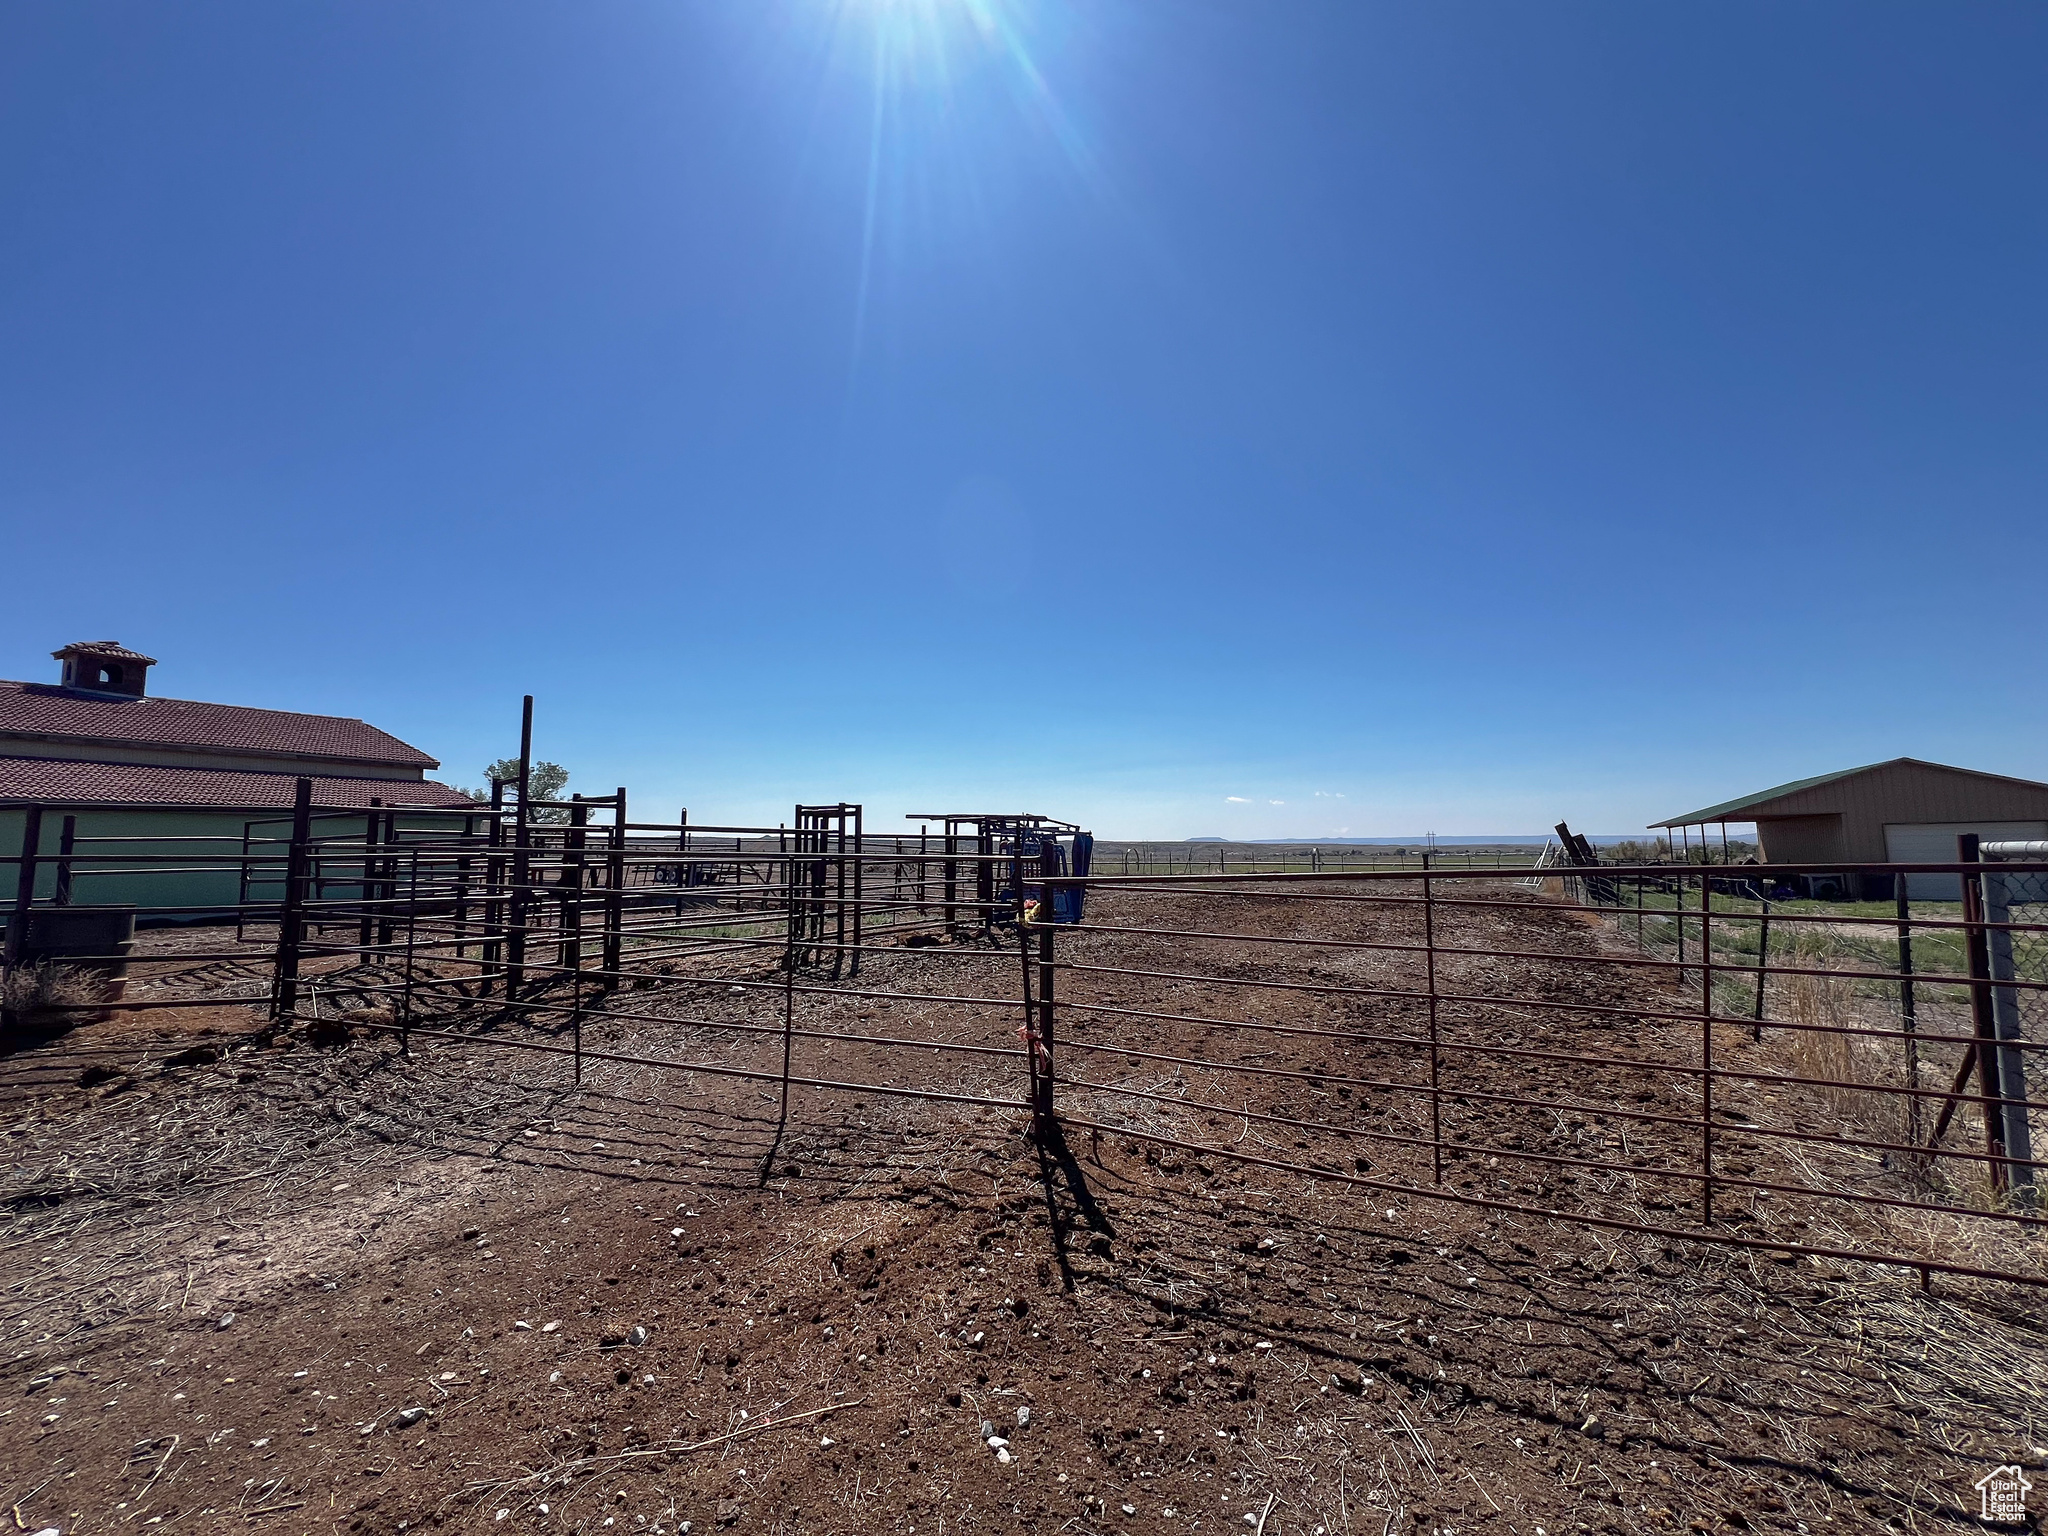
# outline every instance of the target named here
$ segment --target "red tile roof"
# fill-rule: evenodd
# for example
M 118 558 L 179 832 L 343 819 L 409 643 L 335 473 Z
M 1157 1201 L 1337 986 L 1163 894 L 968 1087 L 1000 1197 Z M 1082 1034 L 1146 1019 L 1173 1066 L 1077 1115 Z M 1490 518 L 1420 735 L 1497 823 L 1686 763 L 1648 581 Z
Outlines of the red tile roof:
M 296 790 L 293 774 L 0 756 L 0 801 L 32 801 L 54 806 L 125 805 L 255 808 L 291 807 Z M 312 801 L 316 807 L 335 809 L 364 808 L 374 796 L 389 806 L 465 807 L 475 803 L 451 788 L 431 780 L 313 777 Z
M 61 649 L 50 653 L 54 659 L 61 659 L 75 653 L 125 660 L 132 660 L 154 665 L 157 660 L 127 648 L 116 641 L 90 641 L 86 642 L 74 642 Z
M 423 769 L 437 768 L 440 762 L 361 720 L 165 698 L 122 698 L 24 682 L 0 681 L 0 745 L 8 732 L 139 746 L 199 748 L 256 754 L 279 754 Z

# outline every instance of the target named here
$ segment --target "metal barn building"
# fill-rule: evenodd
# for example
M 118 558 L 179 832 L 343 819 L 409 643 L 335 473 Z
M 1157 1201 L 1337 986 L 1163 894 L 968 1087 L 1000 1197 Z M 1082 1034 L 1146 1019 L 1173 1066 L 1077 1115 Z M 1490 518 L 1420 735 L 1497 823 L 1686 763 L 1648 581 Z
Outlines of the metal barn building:
M 2048 839 L 2048 784 L 1902 757 L 1785 784 L 1654 824 L 1660 830 L 1754 822 L 1765 863 L 1837 864 L 1956 861 L 1958 835 L 1973 832 L 1985 840 Z M 1914 899 L 1955 900 L 1961 897 L 1957 877 L 1924 875 L 1910 881 Z M 1866 889 L 1852 876 L 1845 894 L 1883 900 L 1891 892 Z

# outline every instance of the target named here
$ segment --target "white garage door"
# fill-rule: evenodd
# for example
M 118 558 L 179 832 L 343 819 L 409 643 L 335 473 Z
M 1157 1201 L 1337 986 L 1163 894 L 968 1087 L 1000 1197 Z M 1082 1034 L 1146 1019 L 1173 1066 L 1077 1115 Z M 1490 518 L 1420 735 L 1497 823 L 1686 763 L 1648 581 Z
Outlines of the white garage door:
M 1888 861 L 1896 863 L 1936 863 L 1957 861 L 1957 839 L 1961 834 L 1976 833 L 1984 842 L 2048 838 L 2048 820 L 1997 823 L 1887 824 L 1885 828 Z M 1925 874 L 1909 877 L 1909 894 L 1913 900 L 1960 901 L 1960 882 L 1957 876 Z

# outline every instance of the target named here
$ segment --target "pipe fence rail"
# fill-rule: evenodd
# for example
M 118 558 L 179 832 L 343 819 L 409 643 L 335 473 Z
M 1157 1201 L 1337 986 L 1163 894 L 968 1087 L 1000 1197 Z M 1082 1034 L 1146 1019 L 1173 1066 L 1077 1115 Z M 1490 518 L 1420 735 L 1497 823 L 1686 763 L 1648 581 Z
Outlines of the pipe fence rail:
M 210 917 L 173 953 L 65 953 L 64 966 L 150 972 L 109 1008 L 219 1007 L 223 966 L 273 1029 L 362 1030 L 393 1037 L 399 1050 L 452 1041 L 560 1058 L 578 1079 L 590 1063 L 750 1080 L 778 1089 L 872 1093 L 1028 1113 L 1039 1138 L 1110 1135 L 1355 1187 L 1363 1197 L 1451 1202 L 1495 1212 L 1912 1272 L 2048 1284 L 2038 1156 L 2048 1095 L 2048 846 L 1963 843 L 1949 865 L 1546 867 L 1503 866 L 1089 874 L 1079 830 L 1040 816 L 937 816 L 942 832 L 875 833 L 854 803 L 801 806 L 778 828 L 632 820 L 625 792 L 543 803 L 496 783 L 489 807 L 316 810 L 301 779 L 292 811 L 221 838 L 88 838 L 35 813 L 0 873 L 11 876 L 4 977 L 12 1029 L 22 1026 L 16 981 L 41 964 L 34 937 L 56 912 L 92 912 L 94 886 L 145 870 L 202 871 L 233 880 L 239 901 L 169 915 Z M 1832 871 L 1893 895 L 1865 903 L 1786 899 L 1805 877 Z M 1908 875 L 1957 877 L 1961 901 L 1910 900 Z
M 1957 864 L 1866 867 L 1614 867 L 1557 873 L 1533 890 L 1522 869 L 1096 879 L 1096 899 L 1118 892 L 1117 920 L 1038 930 L 1034 1048 L 1045 1114 L 1061 1123 L 1400 1195 L 1677 1238 L 2036 1284 L 2048 1281 L 2035 1152 L 2042 1130 L 2041 1052 L 2048 1047 L 2048 848 L 1983 852 L 1966 842 Z M 1774 884 L 1825 871 L 1900 892 L 1892 903 L 1769 900 Z M 1906 874 L 1961 876 L 1961 902 L 1908 902 Z

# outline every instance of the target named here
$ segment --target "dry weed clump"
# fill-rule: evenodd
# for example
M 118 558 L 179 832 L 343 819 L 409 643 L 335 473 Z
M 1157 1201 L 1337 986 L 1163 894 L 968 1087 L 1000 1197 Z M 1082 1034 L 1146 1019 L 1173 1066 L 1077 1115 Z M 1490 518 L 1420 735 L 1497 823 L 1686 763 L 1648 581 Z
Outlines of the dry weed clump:
M 107 1000 L 109 990 L 106 978 L 92 969 L 44 961 L 17 967 L 0 982 L 0 1008 L 17 1021 L 26 1025 L 77 1024 L 92 1020 Z
M 1886 1141 L 1903 1139 L 1908 1131 L 1908 1095 L 1893 1091 L 1906 1086 L 1903 1062 L 1888 1041 L 1846 1032 L 1860 1027 L 1854 1004 L 1853 983 L 1846 978 L 1795 975 L 1788 980 L 1788 1012 L 1797 1028 L 1789 1032 L 1788 1051 L 1797 1075 L 1826 1082 L 1811 1091 L 1847 1122 L 1861 1125 Z
M 1941 1260 L 2024 1272 L 2040 1269 L 2048 1246 L 2033 1228 L 1988 1226 L 1979 1218 L 1986 1212 L 2034 1213 L 2028 1193 L 1995 1187 L 1988 1168 L 1976 1160 L 1941 1156 L 1941 1151 L 1975 1146 L 1981 1136 L 1981 1113 L 1975 1104 L 1960 1105 L 1940 1149 L 1928 1145 L 1939 1109 L 1908 1095 L 1907 1038 L 1842 1032 L 1871 1026 L 1867 1010 L 1860 1014 L 1850 978 L 1803 976 L 1789 977 L 1784 992 L 1787 1020 L 1797 1027 L 1780 1032 L 1779 1047 L 1791 1072 L 1811 1082 L 1803 1091 L 1839 1120 L 1846 1134 L 1915 1147 L 1848 1158 L 1817 1148 L 1780 1148 L 1787 1170 L 1818 1188 L 1868 1188 L 1883 1193 L 1889 1175 L 1892 1194 L 1938 1202 L 1950 1209 L 1847 1210 L 1831 1206 L 1816 1208 L 1810 1238 L 1853 1246 L 1868 1240 L 1872 1222 L 1898 1250 Z M 1948 1067 L 1929 1073 L 1923 1068 L 1920 1085 L 1947 1081 Z
M 1857 1011 L 1853 980 L 1797 974 L 1789 979 L 1787 1002 L 1792 1021 L 1801 1027 L 1790 1032 L 1789 1051 L 1794 1072 L 1803 1077 L 1826 1080 L 1830 1085 L 1812 1091 L 1848 1125 L 1862 1129 L 1875 1139 L 1918 1146 L 1925 1141 L 1922 1102 L 1903 1090 L 1909 1086 L 1905 1058 L 1908 1043 L 1902 1034 L 1897 1044 L 1882 1038 L 1843 1032 L 1863 1024 Z M 1883 1164 L 1916 1189 L 1933 1190 L 1938 1182 L 1932 1152 L 1887 1152 Z M 1874 1091 L 1862 1091 L 1851 1085 L 1868 1083 Z

